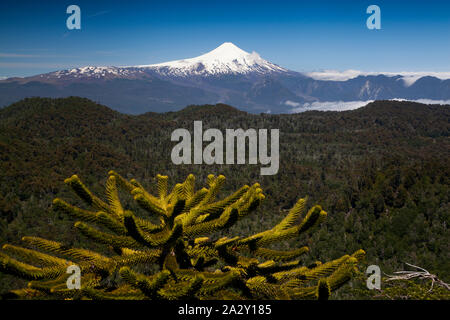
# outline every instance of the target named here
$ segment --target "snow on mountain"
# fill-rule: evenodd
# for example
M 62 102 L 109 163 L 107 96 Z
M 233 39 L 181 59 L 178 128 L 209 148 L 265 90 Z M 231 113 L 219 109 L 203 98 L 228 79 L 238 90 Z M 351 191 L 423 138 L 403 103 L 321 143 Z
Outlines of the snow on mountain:
M 172 61 L 163 63 L 137 66 L 139 68 L 148 68 L 156 70 L 160 74 L 167 76 L 180 76 L 203 75 L 238 74 L 246 74 L 254 72 L 262 74 L 274 72 L 287 72 L 288 70 L 264 60 L 255 52 L 249 53 L 239 48 L 230 42 L 226 42 L 215 49 L 207 53 L 197 57 L 188 59 Z
M 0 81 L 0 107 L 14 102 L 19 99 L 36 95 L 53 97 L 68 96 L 87 97 L 123 112 L 136 114 L 149 111 L 161 112 L 178 110 L 182 106 L 188 104 L 203 104 L 226 103 L 249 112 L 260 113 L 269 110 L 274 113 L 294 112 L 316 108 L 322 110 L 355 108 L 361 105 L 361 101 L 398 98 L 411 100 L 424 99 L 446 101 L 450 100 L 450 79 L 450 72 L 405 72 L 393 73 L 363 72 L 354 70 L 301 73 L 288 70 L 263 59 L 255 52 L 249 53 L 239 48 L 229 41 L 209 52 L 194 58 L 147 65 L 118 67 L 112 66 L 92 66 L 80 67 L 22 78 L 11 78 Z
M 130 68 L 112 67 L 114 66 L 107 67 L 103 66 L 99 67 L 95 66 L 87 66 L 84 67 L 62 70 L 45 74 L 39 75 L 39 79 L 58 79 L 62 80 L 69 79 L 81 79 L 86 78 L 103 79 L 120 77 L 125 78 L 135 78 L 139 76 L 143 76 L 145 74 L 144 70 L 137 70 L 134 68 Z
M 150 73 L 155 72 L 160 75 L 165 76 L 176 76 L 180 77 L 217 75 L 228 74 L 243 74 L 254 73 L 265 74 L 275 72 L 288 72 L 288 70 L 262 59 L 256 52 L 249 53 L 239 48 L 230 42 L 225 42 L 220 46 L 213 50 L 200 56 L 193 58 L 156 64 L 123 67 L 107 66 L 89 66 L 57 71 L 40 75 L 37 78 L 50 80 L 55 79 L 59 80 L 82 79 L 124 78 L 131 79 L 140 78 Z
M 226 42 L 215 49 L 205 54 L 192 58 L 147 65 L 129 66 L 124 67 L 106 66 L 88 66 L 53 72 L 36 76 L 30 78 L 38 78 L 44 80 L 103 79 L 121 78 L 132 79 L 139 79 L 155 73 L 161 76 L 173 77 L 205 76 L 231 74 L 238 74 L 243 75 L 253 73 L 259 74 L 282 73 L 291 72 L 262 58 L 256 52 L 248 53 L 230 42 Z M 409 87 L 419 79 L 426 76 L 431 76 L 443 80 L 450 79 L 450 72 L 367 72 L 355 70 L 338 71 L 334 70 L 324 70 L 315 72 L 305 72 L 302 74 L 315 80 L 346 81 L 361 76 L 384 75 L 388 77 L 399 77 L 398 80 L 403 81 L 404 87 Z

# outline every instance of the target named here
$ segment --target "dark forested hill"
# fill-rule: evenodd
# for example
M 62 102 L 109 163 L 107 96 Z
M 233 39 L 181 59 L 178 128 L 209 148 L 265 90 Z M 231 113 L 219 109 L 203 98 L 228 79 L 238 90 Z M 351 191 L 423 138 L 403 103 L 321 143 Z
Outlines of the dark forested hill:
M 115 170 L 126 177 L 133 177 L 150 187 L 157 173 L 167 174 L 172 184 L 181 181 L 189 173 L 195 173 L 199 187 L 208 173 L 223 174 L 227 177 L 226 192 L 247 183 L 260 182 L 267 197 L 257 214 L 259 218 L 245 220 L 228 232 L 235 235 L 258 231 L 274 224 L 286 208 L 290 208 L 298 198 L 308 195 L 310 204 L 319 203 L 330 214 L 321 229 L 309 238 L 297 240 L 311 246 L 310 260 L 329 260 L 361 248 L 367 250 L 367 264 L 379 264 L 386 274 L 402 267 L 404 261 L 427 268 L 448 282 L 450 275 L 449 194 L 450 164 L 450 108 L 444 106 L 392 101 L 377 101 L 357 110 L 342 112 L 323 112 L 315 111 L 288 115 L 248 114 L 226 105 L 204 106 L 190 106 L 178 112 L 144 114 L 137 116 L 124 115 L 86 99 L 73 97 L 61 99 L 32 98 L 23 100 L 0 110 L 0 244 L 7 242 L 17 243 L 23 235 L 34 235 L 78 245 L 90 246 L 87 240 L 73 231 L 73 221 L 51 209 L 51 200 L 57 196 L 78 203 L 62 181 L 73 174 L 77 175 L 100 196 L 109 170 Z M 260 176 L 260 165 L 173 165 L 169 154 L 176 143 L 170 141 L 171 132 L 178 127 L 193 130 L 193 120 L 202 120 L 204 129 L 217 128 L 223 131 L 227 128 L 280 129 L 280 169 L 276 176 Z M 17 285 L 20 280 L 0 274 L 0 293 Z

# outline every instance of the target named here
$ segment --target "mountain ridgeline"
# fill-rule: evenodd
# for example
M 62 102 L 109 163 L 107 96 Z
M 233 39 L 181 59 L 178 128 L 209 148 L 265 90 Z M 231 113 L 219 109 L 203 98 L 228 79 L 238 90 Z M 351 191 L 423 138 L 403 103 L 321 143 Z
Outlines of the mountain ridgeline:
M 363 75 L 340 81 L 322 80 L 311 77 L 307 74 L 289 70 L 263 59 L 255 52 L 249 53 L 228 42 L 209 52 L 198 57 L 156 64 L 125 67 L 104 67 L 90 66 L 52 72 L 23 78 L 15 77 L 0 81 L 0 108 L 27 97 L 43 96 L 55 98 L 73 96 L 85 97 L 108 106 L 115 110 L 129 114 L 139 114 L 151 111 L 156 112 L 177 111 L 188 101 L 193 104 L 208 104 L 225 103 L 251 113 L 291 113 L 294 107 L 305 106 L 315 102 L 363 101 L 389 99 L 399 99 L 416 100 L 420 99 L 437 100 L 450 100 L 450 79 L 423 75 L 411 83 L 401 75 L 389 74 Z
M 131 115 L 123 114 L 84 98 L 71 97 L 59 99 L 31 98 L 22 100 L 0 110 L 0 243 L 19 243 L 21 236 L 37 236 L 62 242 L 70 245 L 103 250 L 73 231 L 73 220 L 53 210 L 52 201 L 55 197 L 67 199 L 69 203 L 82 206 L 76 196 L 65 188 L 64 179 L 76 173 L 93 192 L 102 194 L 106 171 L 114 170 L 128 179 L 135 178 L 151 191 L 158 173 L 170 176 L 170 184 L 183 180 L 190 172 L 203 182 L 209 173 L 227 176 L 224 195 L 244 184 L 260 183 L 267 198 L 251 219 L 245 219 L 217 236 L 227 236 L 253 234 L 274 225 L 299 198 L 308 195 L 308 204 L 321 203 L 329 217 L 320 230 L 308 236 L 306 243 L 296 240 L 280 245 L 280 249 L 296 248 L 301 245 L 310 245 L 311 251 L 304 264 L 320 259 L 328 261 L 362 248 L 366 251 L 366 264 L 378 264 L 383 272 L 390 273 L 403 268 L 403 261 L 426 268 L 448 282 L 450 266 L 449 200 L 450 110 L 448 106 L 392 101 L 377 101 L 357 110 L 341 112 L 325 112 L 313 111 L 288 115 L 250 114 L 223 104 L 190 106 L 176 112 Z M 175 143 L 170 140 L 172 131 L 179 127 L 192 130 L 194 120 L 202 120 L 204 130 L 209 128 L 280 129 L 280 165 L 278 175 L 260 176 L 260 165 L 173 165 L 169 155 Z M 0 293 L 23 285 L 22 280 L 0 273 Z M 344 290 L 336 298 L 359 298 Z M 125 208 L 132 205 L 123 198 Z

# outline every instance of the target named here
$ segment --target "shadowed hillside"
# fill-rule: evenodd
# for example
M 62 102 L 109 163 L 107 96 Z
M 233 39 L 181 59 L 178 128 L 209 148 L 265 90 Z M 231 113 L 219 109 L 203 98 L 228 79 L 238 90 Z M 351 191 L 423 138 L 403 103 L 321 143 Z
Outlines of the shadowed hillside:
M 17 243 L 23 235 L 35 235 L 75 245 L 91 246 L 87 240 L 72 231 L 73 221 L 51 209 L 52 198 L 61 197 L 76 205 L 78 200 L 64 185 L 63 180 L 75 173 L 95 192 L 101 193 L 107 170 L 114 170 L 129 178 L 135 177 L 147 187 L 152 186 L 157 173 L 168 175 L 172 183 L 183 180 L 189 172 L 195 174 L 200 182 L 210 173 L 223 174 L 227 177 L 224 194 L 246 183 L 259 182 L 268 198 L 253 217 L 230 229 L 230 235 L 254 233 L 274 224 L 298 198 L 308 195 L 310 203 L 321 203 L 329 215 L 322 229 L 308 239 L 312 254 L 308 259 L 314 261 L 316 257 L 329 260 L 360 248 L 367 250 L 367 264 L 377 264 L 387 273 L 400 269 L 404 261 L 423 266 L 449 282 L 449 205 L 450 109 L 446 106 L 390 101 L 377 101 L 357 110 L 342 112 L 323 112 L 315 111 L 288 115 L 248 114 L 226 105 L 204 106 L 190 106 L 178 112 L 144 114 L 137 116 L 124 115 L 86 99 L 72 97 L 61 99 L 32 98 L 23 100 L 0 110 L 0 243 Z M 173 165 L 169 155 L 175 143 L 170 141 L 171 132 L 178 127 L 193 130 L 193 120 L 203 120 L 203 129 L 250 128 L 280 129 L 280 170 L 275 176 L 259 176 L 260 165 Z M 0 274 L 0 293 L 16 286 L 20 280 Z M 296 247 L 302 243 L 291 242 Z

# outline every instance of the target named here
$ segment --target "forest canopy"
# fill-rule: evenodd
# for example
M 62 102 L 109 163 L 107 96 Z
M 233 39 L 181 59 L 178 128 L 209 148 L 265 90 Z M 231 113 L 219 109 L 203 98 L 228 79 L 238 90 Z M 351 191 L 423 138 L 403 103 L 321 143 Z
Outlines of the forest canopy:
M 248 114 L 226 105 L 190 106 L 178 112 L 144 114 L 137 116 L 124 115 L 86 99 L 72 97 L 60 99 L 35 98 L 23 100 L 0 110 L 0 243 L 19 244 L 21 237 L 33 235 L 77 246 L 100 249 L 72 230 L 75 220 L 52 209 L 52 200 L 57 197 L 77 205 L 79 200 L 65 188 L 63 180 L 76 172 L 95 194 L 101 194 L 106 182 L 104 174 L 109 169 L 119 172 L 126 178 L 141 181 L 146 189 L 151 191 L 158 173 L 169 176 L 172 183 L 183 180 L 191 172 L 200 180 L 205 180 L 210 172 L 228 177 L 223 192 L 229 193 L 246 183 L 258 181 L 264 188 L 266 199 L 259 208 L 255 219 L 246 218 L 229 231 L 237 234 L 248 235 L 268 229 L 277 223 L 295 203 L 296 199 L 308 195 L 310 203 L 319 203 L 328 214 L 327 223 L 306 239 L 310 252 L 304 263 L 312 263 L 317 260 L 329 261 L 364 247 L 368 264 L 378 264 L 385 273 L 403 269 L 403 261 L 426 268 L 448 283 L 450 266 L 449 233 L 449 134 L 450 112 L 448 106 L 431 105 L 394 101 L 377 101 L 357 110 L 341 112 L 325 112 L 313 111 L 290 115 Z M 174 145 L 169 136 L 175 128 L 191 128 L 194 120 L 202 120 L 204 129 L 249 128 L 280 129 L 280 161 L 278 175 L 260 177 L 258 165 L 172 165 L 170 151 Z M 22 280 L 0 273 L 1 293 L 25 284 Z M 350 290 L 352 283 L 338 292 L 336 298 L 359 298 Z M 288 242 L 280 245 L 279 250 L 287 250 L 294 245 Z

